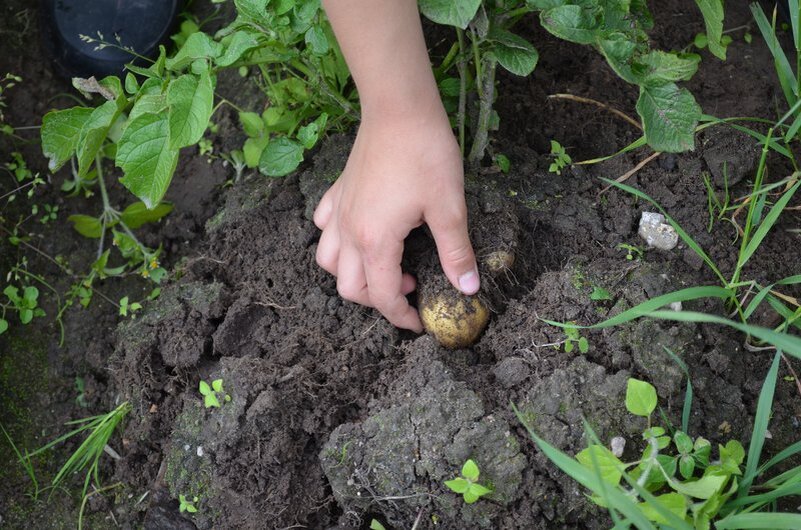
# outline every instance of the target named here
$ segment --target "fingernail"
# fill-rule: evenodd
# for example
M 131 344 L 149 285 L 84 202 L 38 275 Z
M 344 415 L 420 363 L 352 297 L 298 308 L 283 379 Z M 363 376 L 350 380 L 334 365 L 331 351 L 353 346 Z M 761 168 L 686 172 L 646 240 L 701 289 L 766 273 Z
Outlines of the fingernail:
M 459 277 L 459 282 L 460 290 L 465 294 L 470 295 L 475 294 L 479 290 L 480 284 L 479 278 L 477 272 L 474 270 L 466 273 Z

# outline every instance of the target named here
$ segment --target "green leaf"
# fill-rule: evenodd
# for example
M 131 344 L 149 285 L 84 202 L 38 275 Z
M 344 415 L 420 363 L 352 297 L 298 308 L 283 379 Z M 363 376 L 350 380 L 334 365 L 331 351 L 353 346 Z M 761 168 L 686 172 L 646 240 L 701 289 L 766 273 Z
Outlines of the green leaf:
M 171 82 L 167 90 L 167 100 L 170 107 L 169 118 L 170 148 L 177 149 L 197 143 L 202 137 L 207 127 L 213 111 L 213 86 L 211 74 L 207 71 L 198 76 L 187 74 L 183 75 Z
M 609 449 L 600 445 L 594 444 L 586 448 L 576 455 L 576 460 L 590 470 L 600 475 L 601 479 L 610 484 L 614 485 L 618 485 L 622 476 L 622 472 L 625 466 Z
M 218 399 L 214 393 L 211 393 L 204 396 L 204 404 L 206 408 L 214 407 L 219 409 L 220 404 Z
M 481 4 L 481 0 L 419 0 L 418 4 L 421 12 L 429 19 L 435 23 L 453 26 L 466 30 L 468 24 L 475 16 Z
M 552 34 L 561 39 L 580 44 L 593 44 L 597 37 L 596 23 L 588 11 L 577 5 L 562 5 L 540 12 L 540 20 L 543 27 Z
M 589 343 L 586 337 L 580 337 L 578 341 L 578 345 L 579 351 L 580 353 L 585 354 L 589 351 Z
M 154 208 L 162 199 L 169 185 L 178 160 L 178 151 L 169 147 L 169 125 L 167 115 L 163 114 L 143 114 L 130 122 L 124 132 L 117 148 L 116 165 L 122 168 L 126 175 L 119 181 L 140 199 L 149 208 Z
M 306 45 L 314 55 L 322 56 L 328 53 L 330 46 L 325 32 L 323 28 L 319 26 L 312 26 L 305 32 L 305 41 Z
M 100 219 L 82 214 L 77 214 L 68 216 L 68 221 L 73 222 L 73 228 L 79 233 L 85 237 L 93 239 L 97 239 L 101 237 L 102 233 L 102 224 Z
M 684 479 L 690 479 L 693 475 L 695 467 L 695 458 L 691 455 L 684 455 L 679 460 L 679 470 L 681 474 Z
M 649 383 L 635 379 L 629 378 L 627 384 L 627 388 L 625 402 L 627 410 L 631 413 L 638 416 L 648 417 L 655 410 L 657 403 L 657 398 L 656 389 Z
M 173 58 L 167 59 L 165 65 L 169 70 L 178 71 L 184 69 L 198 59 L 214 60 L 222 53 L 222 45 L 214 40 L 206 34 L 201 32 L 197 32 L 189 36 L 186 42 L 176 54 Z
M 479 495 L 472 491 L 473 490 L 469 490 L 465 492 L 464 491 L 463 496 L 464 502 L 467 504 L 472 504 L 476 502 L 479 498 Z
M 159 92 L 157 93 L 141 95 L 137 100 L 128 117 L 129 122 L 132 121 L 144 113 L 157 114 L 163 112 L 168 106 L 166 94 L 161 93 L 159 88 Z
M 722 0 L 696 0 L 697 5 L 701 11 L 703 16 L 706 29 L 707 42 L 711 53 L 722 60 L 726 60 L 726 48 L 721 42 L 723 29 L 724 9 Z
M 0 317 L 0 335 L 2 335 L 7 330 L 9 326 L 8 322 L 4 319 Z
M 223 386 L 223 380 L 221 379 L 216 379 L 212 381 L 212 389 L 216 392 L 222 392 Z
M 212 392 L 211 388 L 208 384 L 208 383 L 203 380 L 201 380 L 199 384 L 199 392 L 203 395 L 205 396 L 211 394 Z
M 654 497 L 656 501 L 663 507 L 681 519 L 685 518 L 687 511 L 687 501 L 685 497 L 678 493 L 669 493 Z M 666 524 L 670 522 L 649 503 L 642 502 L 638 505 L 645 516 L 650 520 L 657 523 Z
M 590 296 L 590 300 L 597 301 L 610 300 L 613 298 L 607 289 L 595 286 Z
M 312 122 L 302 127 L 298 130 L 297 137 L 305 149 L 311 149 L 317 142 L 319 138 L 321 130 L 323 130 L 327 122 L 328 117 L 327 113 L 323 113 Z
M 692 440 L 689 435 L 681 431 L 676 431 L 674 435 L 674 440 L 677 450 L 682 454 L 689 454 L 693 449 L 693 444 Z
M 28 303 L 28 307 L 32 308 L 36 306 L 36 301 L 39 295 L 39 290 L 34 286 L 26 286 L 23 291 L 23 300 Z
M 708 44 L 708 39 L 706 33 L 698 33 L 695 37 L 693 42 L 694 46 L 700 49 L 706 48 Z
M 455 479 L 446 481 L 444 483 L 450 490 L 456 493 L 463 493 L 467 492 L 470 485 L 468 481 L 460 477 Z
M 530 75 L 535 68 L 539 58 L 537 50 L 526 40 L 510 32 L 502 30 L 495 30 L 490 33 L 489 37 L 494 43 L 492 51 L 501 66 L 512 73 L 516 75 L 524 77 Z
M 101 147 L 113 122 L 119 114 L 119 109 L 116 101 L 108 101 L 93 110 L 91 114 L 85 122 L 79 134 L 76 146 L 76 154 L 78 161 L 78 171 L 80 177 L 84 177 L 88 172 L 90 167 L 95 161 L 97 154 Z
M 43 119 L 41 131 L 42 150 L 44 155 L 49 159 L 48 167 L 52 173 L 59 169 L 64 163 L 70 159 L 75 151 L 81 129 L 92 113 L 93 109 L 82 107 L 73 107 L 73 108 L 57 111 L 52 111 L 46 114 Z
M 19 311 L 20 320 L 22 324 L 27 324 L 31 322 L 33 318 L 34 313 L 32 309 L 25 308 Z
M 642 75 L 642 83 L 649 85 L 659 85 L 671 82 L 690 80 L 696 72 L 700 61 L 700 56 L 696 54 L 678 54 L 655 50 L 638 58 L 637 62 L 647 69 Z
M 244 31 L 237 31 L 229 36 L 224 44 L 225 48 L 224 52 L 214 62 L 221 67 L 228 67 L 240 59 L 242 55 L 259 45 L 258 40 L 250 32 Z
M 742 513 L 735 515 L 730 515 L 716 522 L 714 527 L 718 530 L 733 530 L 737 529 L 756 530 L 766 529 L 773 530 L 796 530 L 801 527 L 801 515 L 789 513 Z
M 195 513 L 197 512 L 197 508 L 191 504 L 187 504 L 186 507 L 186 511 L 189 513 Z
M 252 138 L 256 138 L 260 136 L 264 130 L 264 123 L 260 115 L 254 112 L 239 112 L 239 119 L 247 136 Z
M 642 120 L 646 139 L 649 145 L 656 150 L 666 152 L 678 152 L 692 150 L 694 146 L 694 132 L 701 114 L 701 110 L 691 93 L 684 88 L 680 88 L 673 83 L 669 83 L 661 86 L 641 86 L 639 98 L 636 105 L 636 109 Z
M 378 521 L 376 519 L 372 519 L 369 528 L 371 530 L 386 530 L 386 529 L 383 524 L 382 524 Z
M 462 476 L 470 481 L 474 481 L 478 480 L 479 476 L 479 469 L 477 465 L 474 460 L 468 459 L 463 465 L 461 472 Z
M 708 499 L 721 490 L 721 489 L 729 477 L 725 475 L 708 475 L 696 481 L 692 482 L 680 482 L 673 480 L 669 480 L 669 485 L 675 490 L 681 494 L 700 499 Z
M 269 141 L 269 136 L 265 135 L 257 138 L 250 138 L 246 139 L 243 148 L 243 154 L 247 168 L 255 168 L 259 166 L 259 162 L 262 154 Z
M 469 490 L 472 493 L 480 497 L 492 493 L 492 490 L 480 484 L 471 484 Z
M 259 169 L 264 175 L 272 177 L 282 177 L 294 171 L 303 160 L 303 147 L 299 144 L 287 138 L 283 137 L 269 142 L 262 153 L 259 163 Z
M 173 205 L 167 202 L 160 202 L 155 208 L 149 209 L 143 202 L 136 202 L 125 208 L 121 215 L 121 220 L 129 228 L 134 229 L 138 228 L 144 224 L 158 221 L 172 211 Z

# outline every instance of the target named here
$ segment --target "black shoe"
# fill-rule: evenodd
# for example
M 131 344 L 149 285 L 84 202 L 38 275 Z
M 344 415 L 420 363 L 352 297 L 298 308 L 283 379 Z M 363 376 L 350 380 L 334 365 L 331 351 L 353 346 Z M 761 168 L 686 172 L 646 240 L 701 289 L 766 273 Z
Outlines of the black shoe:
M 182 0 L 43 0 L 41 4 L 42 33 L 46 51 L 51 57 L 58 73 L 66 78 L 95 76 L 99 78 L 109 75 L 123 75 L 124 65 L 131 62 L 142 65 L 143 61 L 118 46 L 131 48 L 139 55 L 150 57 L 157 55 L 159 45 L 165 43 L 173 32 Z M 113 46 L 101 46 L 99 41 L 109 42 Z M 96 42 L 87 42 L 87 37 Z

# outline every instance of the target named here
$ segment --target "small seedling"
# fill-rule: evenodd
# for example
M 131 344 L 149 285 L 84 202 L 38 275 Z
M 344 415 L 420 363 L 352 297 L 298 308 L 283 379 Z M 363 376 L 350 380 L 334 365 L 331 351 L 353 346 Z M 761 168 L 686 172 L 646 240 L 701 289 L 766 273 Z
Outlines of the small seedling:
M 594 286 L 591 294 L 590 295 L 590 299 L 594 301 L 599 301 L 612 300 L 612 296 L 608 290 L 598 286 Z
M 217 379 L 212 381 L 211 386 L 203 380 L 200 381 L 199 386 L 199 393 L 204 396 L 204 404 L 206 408 L 217 407 L 215 408 L 220 408 L 221 404 L 220 403 L 219 396 L 223 396 L 223 402 L 230 402 L 231 398 L 223 389 L 223 379 Z
M 179 511 L 181 513 L 186 512 L 191 513 L 195 513 L 198 511 L 195 505 L 199 500 L 197 496 L 194 496 L 191 501 L 187 499 L 185 495 L 179 495 L 179 504 L 180 502 Z
M 386 530 L 385 526 L 377 520 L 376 519 L 372 519 L 370 523 L 369 529 L 372 530 Z
M 566 167 L 572 163 L 572 159 L 566 152 L 564 147 L 560 143 L 555 140 L 551 140 L 551 149 L 550 154 L 553 160 L 549 167 L 549 172 L 561 175 L 561 171 Z
M 621 243 L 617 245 L 618 249 L 627 251 L 626 259 L 630 261 L 633 260 L 640 260 L 643 256 L 643 249 L 637 246 L 625 243 Z
M 122 297 L 119 302 L 119 316 L 128 316 L 128 312 L 134 313 L 142 308 L 141 304 L 137 302 L 129 302 L 129 296 Z
M 505 174 L 509 172 L 511 163 L 508 157 L 503 154 L 499 153 L 494 156 L 494 161 L 500 171 Z
M 577 345 L 580 353 L 584 354 L 589 351 L 589 343 L 586 337 L 581 336 L 578 328 L 574 327 L 565 327 L 564 351 L 567 353 L 573 352 L 575 345 Z
M 462 494 L 465 503 L 470 504 L 475 503 L 479 498 L 492 492 L 492 490 L 478 483 L 480 471 L 476 463 L 472 459 L 468 459 L 464 464 L 461 470 L 461 476 L 451 480 L 449 480 L 444 483 L 449 489 L 458 494 Z

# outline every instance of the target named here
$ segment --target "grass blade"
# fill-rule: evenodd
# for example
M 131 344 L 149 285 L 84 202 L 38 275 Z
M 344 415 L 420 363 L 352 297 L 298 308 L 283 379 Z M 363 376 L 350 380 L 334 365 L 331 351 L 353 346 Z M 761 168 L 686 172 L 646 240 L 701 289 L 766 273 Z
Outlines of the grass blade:
M 774 58 L 775 67 L 785 98 L 789 105 L 793 105 L 797 100 L 795 77 L 789 62 L 776 37 L 775 28 L 768 20 L 760 5 L 756 3 L 752 3 L 750 7 L 755 20 L 764 39 L 770 51 Z
M 763 383 L 758 402 L 746 463 L 745 471 L 738 488 L 738 497 L 743 497 L 747 495 L 756 476 L 759 462 L 771 413 L 781 357 L 780 349 L 774 356 L 773 362 Z
M 796 514 L 778 513 L 747 513 L 729 516 L 715 523 L 716 530 L 758 530 L 762 529 L 779 530 L 796 530 L 801 528 L 801 515 Z
M 737 269 L 742 268 L 744 265 L 752 256 L 769 232 L 786 206 L 801 184 L 801 180 L 785 192 L 782 196 L 776 203 L 765 218 L 759 225 L 753 236 L 746 246 L 744 250 L 740 255 L 738 260 Z
M 663 348 L 672 358 L 684 373 L 687 379 L 687 384 L 681 418 L 682 426 L 681 430 L 685 433 L 689 433 L 689 424 L 693 395 L 693 389 L 687 365 L 684 362 L 680 357 L 667 347 L 663 346 Z
M 757 475 L 759 475 L 790 457 L 801 452 L 801 440 L 784 449 L 759 468 Z

